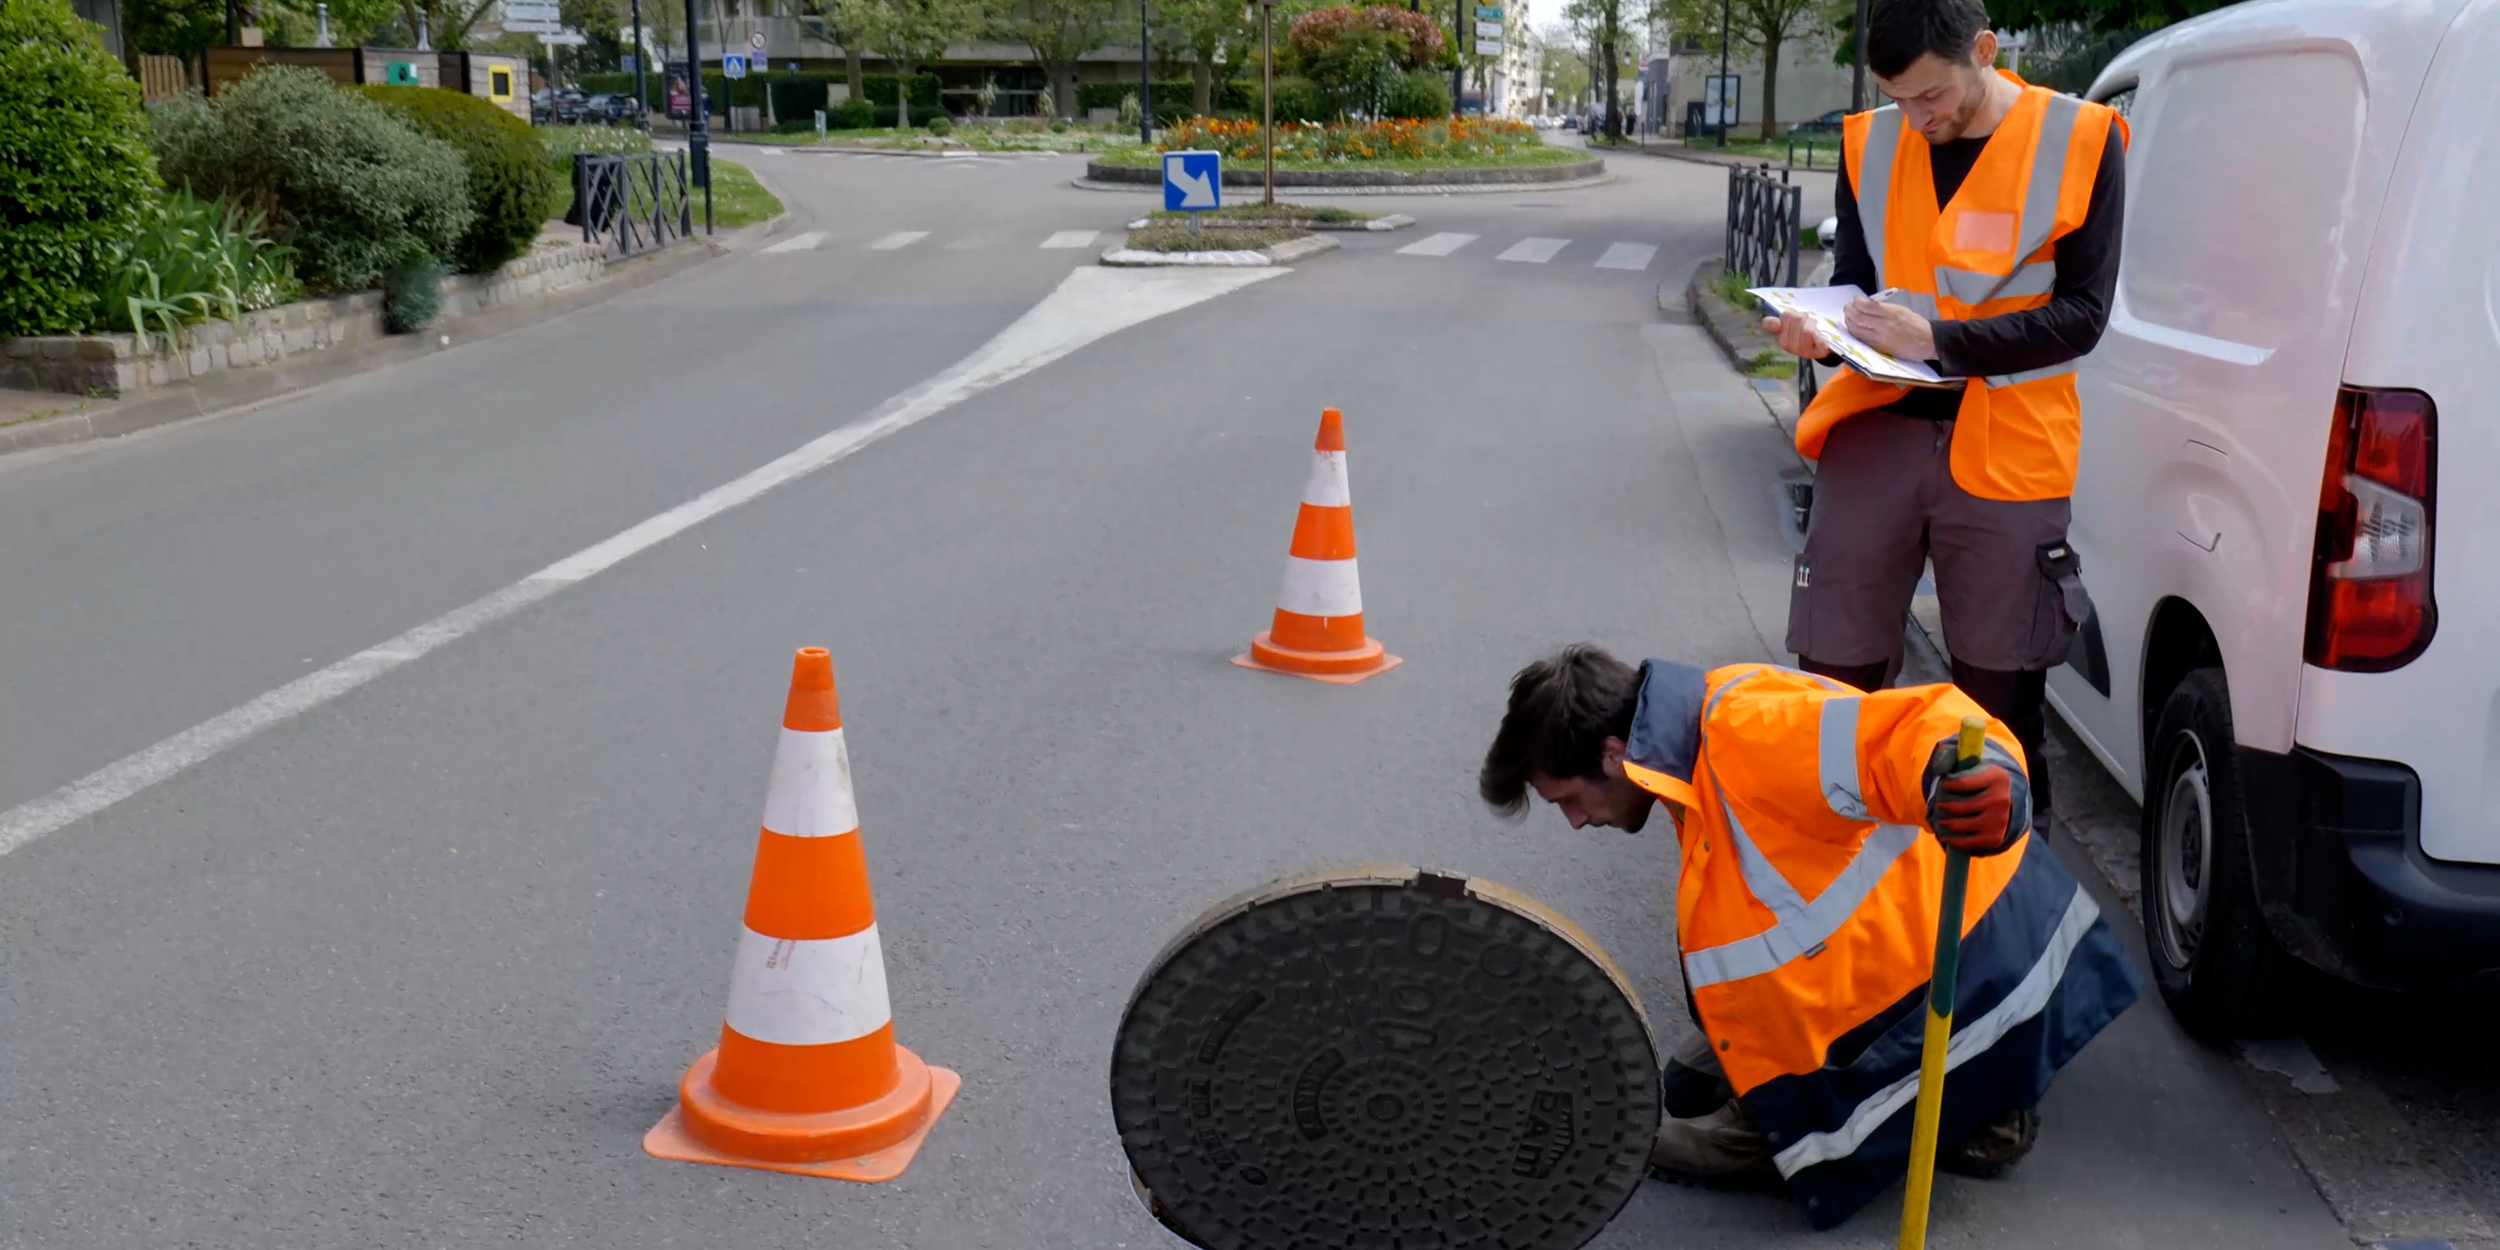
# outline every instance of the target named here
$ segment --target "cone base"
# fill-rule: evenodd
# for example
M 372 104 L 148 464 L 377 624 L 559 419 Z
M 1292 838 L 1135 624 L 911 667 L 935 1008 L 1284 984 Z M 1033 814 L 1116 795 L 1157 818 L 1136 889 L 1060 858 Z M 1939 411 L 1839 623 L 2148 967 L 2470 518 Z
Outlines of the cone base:
M 653 1157 L 869 1183 L 894 1179 L 905 1171 L 962 1083 L 957 1072 L 924 1064 L 908 1050 L 898 1046 L 895 1054 L 904 1075 L 896 1090 L 869 1106 L 815 1116 L 792 1115 L 754 1110 L 726 1103 L 711 1091 L 709 1077 L 717 1050 L 698 1057 L 681 1082 L 681 1100 L 645 1136 L 642 1147 Z M 848 1157 L 822 1158 L 827 1148 L 842 1149 L 863 1139 L 884 1143 Z M 696 1104 L 694 1118 L 687 1115 L 689 1099 Z
M 1338 684 L 1353 684 L 1401 664 L 1401 658 L 1388 655 L 1379 640 L 1366 637 L 1362 646 L 1350 650 L 1319 652 L 1277 646 L 1265 630 L 1253 637 L 1248 652 L 1232 659 L 1233 664 L 1245 668 L 1308 678 Z

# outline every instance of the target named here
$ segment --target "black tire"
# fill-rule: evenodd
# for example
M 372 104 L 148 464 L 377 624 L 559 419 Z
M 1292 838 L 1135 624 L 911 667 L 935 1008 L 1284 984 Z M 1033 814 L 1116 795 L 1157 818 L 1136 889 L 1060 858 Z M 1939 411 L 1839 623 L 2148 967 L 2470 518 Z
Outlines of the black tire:
M 2227 683 L 2222 668 L 2191 671 L 2168 697 L 2149 747 L 2141 832 L 2142 908 L 2147 945 L 2158 988 L 2174 1015 L 2191 1034 L 2210 1042 L 2279 1035 L 2298 1028 L 2311 970 L 2280 947 L 2266 926 L 2254 889 L 2246 808 L 2236 753 Z

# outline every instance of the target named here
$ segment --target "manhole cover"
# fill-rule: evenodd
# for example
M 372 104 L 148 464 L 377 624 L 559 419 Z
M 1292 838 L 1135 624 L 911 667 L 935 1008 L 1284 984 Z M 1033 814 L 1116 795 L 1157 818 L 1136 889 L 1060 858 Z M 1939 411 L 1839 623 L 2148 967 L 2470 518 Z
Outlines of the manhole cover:
M 1117 1035 L 1111 1073 L 1112 1114 L 1142 1195 L 1166 1226 L 1206 1250 L 1373 1247 L 1383 1250 L 1564 1250 L 1584 1244 L 1616 1214 L 1642 1179 L 1660 1116 L 1656 1049 L 1637 997 L 1601 949 L 1559 915 L 1500 886 L 1392 865 L 1364 865 L 1292 876 L 1216 906 L 1166 947 L 1135 989 Z

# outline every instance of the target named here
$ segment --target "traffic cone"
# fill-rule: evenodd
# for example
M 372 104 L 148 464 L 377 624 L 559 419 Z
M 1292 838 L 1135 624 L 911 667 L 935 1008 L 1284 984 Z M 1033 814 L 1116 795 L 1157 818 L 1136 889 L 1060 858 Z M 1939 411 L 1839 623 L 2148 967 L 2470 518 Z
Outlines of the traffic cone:
M 883 964 L 828 652 L 808 647 L 798 651 L 767 797 L 720 1044 L 694 1061 L 679 1082 L 680 1102 L 644 1137 L 644 1149 L 657 1157 L 869 1182 L 901 1175 L 961 1083 L 956 1072 L 929 1066 L 894 1040 Z
M 1314 465 L 1304 491 L 1271 630 L 1253 636 L 1247 653 L 1232 659 L 1239 666 L 1349 685 L 1401 663 L 1364 632 L 1341 413 L 1335 408 L 1324 409 L 1314 446 Z

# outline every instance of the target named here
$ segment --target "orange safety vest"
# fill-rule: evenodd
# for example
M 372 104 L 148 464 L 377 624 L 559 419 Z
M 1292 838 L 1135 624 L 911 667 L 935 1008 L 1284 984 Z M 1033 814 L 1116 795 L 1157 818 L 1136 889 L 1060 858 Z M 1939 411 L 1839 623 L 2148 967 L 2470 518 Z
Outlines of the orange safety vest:
M 1922 778 L 1932 753 L 1978 706 L 1950 684 L 1863 693 L 1835 681 L 1762 663 L 1725 666 L 1693 680 L 1692 670 L 1651 660 L 1624 767 L 1633 783 L 1683 808 L 1675 919 L 1690 1005 L 1738 1099 L 1770 1140 L 1774 1161 L 1818 1228 L 1837 1223 L 1902 1174 L 1916 1089 L 1923 1002 L 1932 966 L 1946 852 L 1927 831 Z M 1946 1129 L 1961 1133 L 2035 1103 L 2052 1073 L 2136 996 L 2140 984 L 2090 896 L 2027 837 L 2002 854 L 1971 860 L 1962 925 L 1966 943 L 1951 1046 Z M 2003 724 L 1990 721 L 1986 755 L 2021 772 L 2021 748 Z
M 1932 321 L 1976 319 L 2041 307 L 2049 302 L 2056 276 L 2055 242 L 2083 224 L 2112 122 L 2124 123 L 2112 109 L 2027 84 L 1948 204 L 1936 205 L 1928 142 L 1905 124 L 1897 105 L 1844 118 L 1844 154 L 1863 229 L 1881 286 L 1901 290 L 1908 304 Z M 2072 361 L 2033 372 L 1964 380 L 1950 454 L 1953 479 L 1972 495 L 2006 502 L 2059 498 L 2073 493 L 2081 425 Z M 1795 439 L 1801 455 L 1818 460 L 1830 429 L 1846 417 L 1890 405 L 1909 389 L 1876 382 L 1845 368 L 1816 397 L 1799 419 Z

